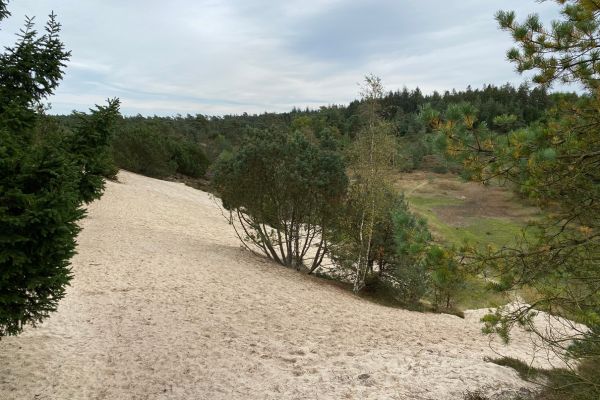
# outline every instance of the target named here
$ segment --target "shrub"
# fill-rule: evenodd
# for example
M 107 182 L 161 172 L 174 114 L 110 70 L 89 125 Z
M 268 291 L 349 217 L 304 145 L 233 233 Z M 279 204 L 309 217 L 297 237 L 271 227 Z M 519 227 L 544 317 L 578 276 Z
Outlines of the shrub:
M 171 152 L 167 144 L 166 139 L 156 132 L 139 128 L 135 128 L 130 130 L 121 130 L 116 136 L 112 145 L 114 162 L 117 166 L 129 171 L 152 177 L 161 178 L 172 175 L 176 172 L 177 164 L 171 157 Z
M 178 136 L 169 131 L 164 131 L 156 125 L 144 122 L 136 123 L 131 121 L 127 123 L 121 122 L 119 133 L 112 142 L 112 155 L 115 163 L 118 167 L 147 176 L 158 178 L 163 178 L 175 175 L 177 173 L 194 178 L 200 178 L 205 175 L 209 162 L 203 150 L 200 145 L 188 139 Z
M 172 158 L 176 164 L 176 172 L 193 178 L 200 178 L 204 176 L 208 167 L 209 162 L 203 150 L 197 144 L 183 140 L 177 141 L 173 140 L 171 146 Z
M 466 274 L 459 262 L 457 261 L 456 256 L 452 250 L 433 245 L 429 250 L 427 256 L 427 263 L 430 270 L 431 284 L 433 291 L 433 303 L 436 308 L 443 306 L 448 310 L 452 305 L 452 300 L 457 293 L 465 286 L 466 280 Z
M 431 236 L 425 220 L 417 217 L 409 210 L 408 205 L 403 196 L 398 194 L 392 188 L 385 188 L 385 200 L 380 203 L 384 205 L 380 218 L 376 221 L 373 231 L 365 276 L 365 288 L 371 297 L 382 296 L 386 298 L 392 298 L 396 301 L 408 306 L 415 306 L 429 290 L 430 280 L 427 265 L 427 252 L 431 244 Z M 350 275 L 344 271 L 353 271 L 355 260 L 352 248 L 354 241 L 344 238 L 349 235 L 341 225 L 342 232 L 337 233 L 334 241 L 330 246 L 331 256 L 338 270 L 333 273 L 340 277 Z M 357 210 L 353 207 L 352 202 L 348 202 L 345 207 L 341 209 L 341 214 L 351 214 L 340 217 L 346 221 L 356 221 L 358 217 Z

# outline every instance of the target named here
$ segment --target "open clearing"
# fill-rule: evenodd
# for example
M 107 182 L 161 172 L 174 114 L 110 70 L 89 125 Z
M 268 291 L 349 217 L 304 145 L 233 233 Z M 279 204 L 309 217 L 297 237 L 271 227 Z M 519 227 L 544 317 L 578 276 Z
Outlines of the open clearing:
M 0 341 L 0 398 L 5 399 L 423 399 L 457 399 L 467 390 L 482 389 L 489 394 L 529 387 L 512 369 L 484 361 L 484 357 L 498 357 L 497 352 L 531 362 L 533 351 L 525 332 L 517 333 L 509 348 L 480 334 L 479 311 L 466 312 L 466 319 L 448 315 L 424 314 L 375 305 L 320 280 L 272 264 L 243 250 L 209 195 L 177 183 L 160 181 L 121 171 L 118 183 L 109 182 L 103 199 L 91 205 L 79 239 L 79 253 L 73 260 L 74 280 L 58 310 L 39 328 L 27 328 L 23 335 Z M 532 365 L 548 367 L 543 353 Z
M 539 216 L 539 212 L 536 208 L 527 206 L 511 192 L 507 189 L 495 186 L 485 186 L 479 183 L 462 181 L 458 176 L 450 174 L 439 174 L 424 172 L 400 174 L 394 183 L 397 188 L 404 191 L 412 209 L 425 218 L 437 239 L 449 242 L 450 244 L 461 245 L 466 241 L 472 244 L 478 243 L 482 245 L 491 244 L 499 247 L 514 242 L 529 221 Z

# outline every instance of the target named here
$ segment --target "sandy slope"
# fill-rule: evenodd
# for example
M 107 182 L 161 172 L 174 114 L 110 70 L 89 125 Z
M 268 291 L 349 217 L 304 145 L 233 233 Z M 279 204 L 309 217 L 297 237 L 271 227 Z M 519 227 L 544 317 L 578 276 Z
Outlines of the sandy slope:
M 530 360 L 530 343 L 519 335 L 510 349 L 491 343 L 480 334 L 477 313 L 469 314 L 465 320 L 453 316 L 416 313 L 374 305 L 310 277 L 274 265 L 241 249 L 231 230 L 208 195 L 184 186 L 121 172 L 120 183 L 109 183 L 104 199 L 92 205 L 79 240 L 79 253 L 73 261 L 74 280 L 58 312 L 40 327 L 0 342 L 0 399 L 446 399 L 459 398 L 463 391 L 484 388 L 489 394 L 498 393 L 501 387 L 516 389 L 527 386 L 511 369 L 484 362 L 484 356 L 496 357 L 495 350 Z

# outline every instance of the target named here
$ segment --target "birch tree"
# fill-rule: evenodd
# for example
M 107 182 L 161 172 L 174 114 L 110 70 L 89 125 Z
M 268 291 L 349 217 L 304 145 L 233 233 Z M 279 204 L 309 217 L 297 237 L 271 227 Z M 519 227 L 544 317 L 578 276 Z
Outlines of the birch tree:
M 350 212 L 345 223 L 350 233 L 346 244 L 355 256 L 351 268 L 353 272 L 353 292 L 358 292 L 364 287 L 367 274 L 372 265 L 369 264 L 374 228 L 378 221 L 389 216 L 387 204 L 390 197 L 385 195 L 389 191 L 390 183 L 389 175 L 396 153 L 396 141 L 392 134 L 392 127 L 379 116 L 380 102 L 384 95 L 384 89 L 379 77 L 371 75 L 366 77 L 361 89 L 362 104 L 360 110 L 364 125 L 350 149 L 349 157 L 352 182 L 348 197 L 348 201 Z

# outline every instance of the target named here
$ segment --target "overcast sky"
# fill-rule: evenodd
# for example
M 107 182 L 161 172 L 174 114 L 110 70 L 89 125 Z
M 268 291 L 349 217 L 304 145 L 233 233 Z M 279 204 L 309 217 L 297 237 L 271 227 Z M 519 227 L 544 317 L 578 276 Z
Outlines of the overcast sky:
M 45 16 L 54 10 L 63 26 L 62 37 L 72 56 L 62 84 L 50 101 L 53 113 L 68 113 L 73 110 L 84 111 L 110 97 L 121 97 L 123 113 L 148 115 L 256 113 L 267 111 L 287 111 L 294 107 L 316 107 L 329 104 L 345 104 L 358 96 L 358 83 L 367 72 L 380 76 L 387 90 L 419 87 L 426 92 L 510 82 L 517 84 L 524 80 L 505 59 L 505 53 L 512 43 L 509 34 L 498 29 L 493 14 L 500 9 L 515 10 L 521 19 L 534 11 L 547 20 L 558 17 L 556 2 L 539 3 L 532 0 L 214 0 L 12 0 L 8 6 L 13 15 L 0 26 L 0 45 L 12 42 L 26 15 L 35 16 L 39 25 L 45 22 Z

